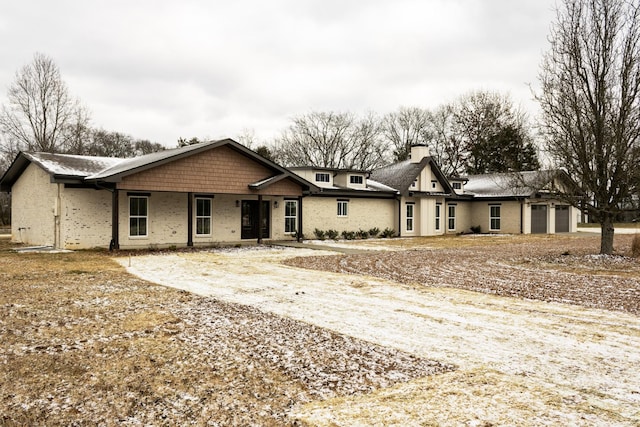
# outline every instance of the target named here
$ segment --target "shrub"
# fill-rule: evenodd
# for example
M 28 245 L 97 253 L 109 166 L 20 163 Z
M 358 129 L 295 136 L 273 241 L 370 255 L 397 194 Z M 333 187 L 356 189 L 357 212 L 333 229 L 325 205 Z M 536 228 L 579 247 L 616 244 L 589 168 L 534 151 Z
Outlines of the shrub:
M 389 238 L 395 236 L 395 230 L 391 229 L 387 227 L 384 231 L 383 229 L 381 236 L 385 238 Z
M 368 239 L 369 235 L 369 232 L 361 229 L 360 229 L 355 233 L 358 238 L 363 239 Z
M 291 235 L 297 240 L 303 240 L 304 238 L 304 234 L 301 232 L 297 230 Z
M 481 233 L 481 226 L 479 225 L 477 226 L 471 226 L 470 228 L 472 232 L 472 233 L 477 234 Z
M 316 228 L 314 231 L 314 233 L 315 237 L 319 240 L 325 240 L 325 232 L 322 230 Z
M 336 230 L 332 229 L 328 229 L 330 230 L 327 230 L 326 235 L 328 239 L 335 240 L 339 237 L 340 233 Z
M 355 239 L 356 235 L 356 233 L 352 231 L 343 231 L 341 235 L 346 240 L 351 240 Z
M 376 237 L 380 234 L 380 229 L 376 227 L 373 228 L 368 231 L 368 232 L 370 236 L 371 237 L 375 238 Z
M 631 251 L 633 256 L 637 258 L 638 257 L 640 257 L 640 234 L 635 234 L 633 239 L 632 242 Z

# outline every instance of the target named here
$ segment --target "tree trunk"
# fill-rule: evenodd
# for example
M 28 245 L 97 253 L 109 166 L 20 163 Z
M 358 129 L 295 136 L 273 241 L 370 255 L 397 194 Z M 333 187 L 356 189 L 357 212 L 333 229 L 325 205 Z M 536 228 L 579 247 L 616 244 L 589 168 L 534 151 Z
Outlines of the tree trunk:
M 600 254 L 604 254 L 609 255 L 613 254 L 614 227 L 613 222 L 613 215 L 605 215 L 600 222 L 601 228 L 601 243 Z

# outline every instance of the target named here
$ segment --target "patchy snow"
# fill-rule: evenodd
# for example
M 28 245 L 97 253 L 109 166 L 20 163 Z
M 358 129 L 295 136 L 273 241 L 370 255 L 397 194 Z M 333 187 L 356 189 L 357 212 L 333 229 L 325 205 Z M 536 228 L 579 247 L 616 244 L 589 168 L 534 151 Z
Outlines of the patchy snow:
M 137 256 L 117 259 L 131 273 L 153 282 L 228 301 L 253 306 L 265 311 L 303 321 L 351 336 L 457 366 L 455 372 L 429 378 L 426 382 L 414 381 L 372 395 L 356 396 L 299 407 L 294 412 L 303 419 L 321 425 L 341 425 L 377 423 L 418 424 L 415 417 L 421 413 L 429 420 L 450 424 L 455 414 L 464 417 L 469 425 L 480 421 L 502 424 L 513 417 L 523 417 L 533 424 L 574 425 L 638 425 L 640 419 L 640 319 L 633 315 L 570 305 L 496 296 L 457 289 L 405 285 L 373 277 L 314 271 L 285 266 L 280 263 L 290 257 L 328 255 L 333 253 L 307 249 L 280 249 L 274 250 L 179 253 Z
M 614 230 L 614 234 L 640 234 L 640 227 L 634 228 L 619 227 Z M 601 234 L 601 227 L 578 227 L 577 230 L 579 232 L 590 233 L 594 233 Z

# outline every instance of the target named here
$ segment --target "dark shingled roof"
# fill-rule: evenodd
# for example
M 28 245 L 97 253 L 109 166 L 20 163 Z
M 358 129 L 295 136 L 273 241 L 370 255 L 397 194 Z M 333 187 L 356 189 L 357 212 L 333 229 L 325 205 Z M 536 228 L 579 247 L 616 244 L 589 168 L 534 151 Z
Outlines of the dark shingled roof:
M 217 141 L 205 142 L 157 152 L 137 157 L 124 159 L 43 153 L 36 153 L 20 152 L 5 174 L 0 180 L 0 191 L 10 191 L 13 184 L 31 162 L 36 163 L 51 175 L 53 179 L 62 179 L 68 183 L 70 178 L 75 182 L 95 183 L 118 182 L 122 177 L 143 171 L 152 168 L 211 149 L 222 146 L 227 146 L 262 164 L 272 171 L 274 175 L 268 178 L 278 177 L 278 179 L 265 180 L 260 186 L 261 188 L 284 178 L 289 178 L 307 190 L 315 189 L 315 186 L 295 174 L 265 158 L 229 138 Z
M 374 170 L 371 174 L 371 179 L 393 188 L 404 195 L 408 193 L 410 187 L 423 169 L 430 164 L 432 171 L 443 187 L 446 193 L 453 193 L 451 186 L 432 157 L 424 157 L 419 163 L 413 163 L 409 160 L 396 163 Z

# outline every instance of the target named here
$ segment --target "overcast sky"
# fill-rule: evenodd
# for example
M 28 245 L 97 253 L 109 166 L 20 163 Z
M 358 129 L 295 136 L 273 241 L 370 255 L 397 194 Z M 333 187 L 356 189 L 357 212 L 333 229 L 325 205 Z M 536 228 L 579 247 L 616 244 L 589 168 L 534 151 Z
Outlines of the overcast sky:
M 0 0 L 0 102 L 6 103 L 6 92 L 18 69 L 31 61 L 36 51 L 54 58 L 71 93 L 91 110 L 92 125 L 175 147 L 178 137 L 236 138 L 244 132 L 254 132 L 259 141 L 268 142 L 289 124 L 291 117 L 312 111 L 391 112 L 402 106 L 433 108 L 473 89 L 496 90 L 510 94 L 514 102 L 535 113 L 529 84 L 536 86 L 541 55 L 548 47 L 547 37 L 554 14 L 555 0 L 310 0 L 225 0 L 88 0 Z

